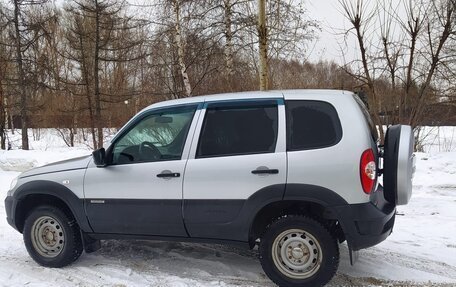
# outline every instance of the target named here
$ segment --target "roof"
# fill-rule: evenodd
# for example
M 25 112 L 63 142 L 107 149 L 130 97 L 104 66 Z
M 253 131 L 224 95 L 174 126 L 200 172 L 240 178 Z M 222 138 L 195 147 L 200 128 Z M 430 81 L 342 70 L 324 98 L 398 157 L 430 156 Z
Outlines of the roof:
M 142 110 L 147 110 L 162 107 L 177 105 L 196 103 L 242 99 L 256 99 L 279 98 L 305 98 L 320 99 L 324 98 L 347 95 L 352 95 L 353 93 L 349 91 L 322 89 L 298 89 L 294 90 L 280 90 L 258 91 L 239 92 L 231 93 L 226 93 L 209 95 L 190 97 L 164 101 L 153 104 Z

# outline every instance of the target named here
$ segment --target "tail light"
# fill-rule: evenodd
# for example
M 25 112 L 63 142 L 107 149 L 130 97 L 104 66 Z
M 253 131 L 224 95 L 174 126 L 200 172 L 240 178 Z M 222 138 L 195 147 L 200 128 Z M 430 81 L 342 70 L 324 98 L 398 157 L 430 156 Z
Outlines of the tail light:
M 372 191 L 375 185 L 377 174 L 375 158 L 374 153 L 372 149 L 366 149 L 362 154 L 360 164 L 360 174 L 361 182 L 363 190 L 366 194 L 370 194 Z

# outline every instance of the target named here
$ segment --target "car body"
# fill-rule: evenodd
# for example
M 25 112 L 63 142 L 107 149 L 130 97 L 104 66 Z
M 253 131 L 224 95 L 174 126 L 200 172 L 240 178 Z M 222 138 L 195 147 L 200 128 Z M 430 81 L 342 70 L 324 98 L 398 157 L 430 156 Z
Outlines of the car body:
M 95 151 L 93 155 L 52 164 L 24 172 L 12 186 L 5 201 L 8 222 L 24 236 L 29 252 L 36 261 L 45 266 L 60 267 L 73 261 L 63 260 L 68 236 L 61 240 L 54 232 L 73 219 L 77 227 L 73 231 L 67 227 L 67 235 L 80 230 L 80 240 L 75 235 L 72 254 L 96 250 L 101 239 L 135 238 L 243 244 L 253 247 L 260 243 L 260 259 L 267 275 L 279 285 L 314 286 L 328 282 L 336 271 L 339 257 L 337 242 L 347 241 L 350 253 L 382 242 L 393 230 L 396 204 L 406 204 L 410 198 L 413 163 L 413 137 L 408 126 L 396 126 L 387 138 L 390 142 L 388 165 L 390 189 L 384 191 L 378 180 L 381 153 L 373 127 L 359 98 L 353 92 L 330 90 L 286 90 L 280 91 L 235 93 L 187 98 L 156 103 L 139 112 L 115 135 L 108 147 Z M 31 211 L 40 206 L 49 208 L 38 210 L 34 220 L 28 220 Z M 68 216 L 62 219 L 48 207 L 56 208 Z M 48 218 L 56 218 L 60 225 L 52 225 Z M 287 243 L 288 252 L 279 249 Z M 333 255 L 327 260 L 324 253 Z M 393 142 L 401 148 L 392 148 Z

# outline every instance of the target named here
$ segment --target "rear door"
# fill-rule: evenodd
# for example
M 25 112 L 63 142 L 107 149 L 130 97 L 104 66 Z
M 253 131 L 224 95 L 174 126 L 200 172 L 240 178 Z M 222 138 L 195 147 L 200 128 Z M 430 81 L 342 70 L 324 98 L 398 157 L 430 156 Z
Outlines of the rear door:
M 184 218 L 186 227 L 191 237 L 209 238 L 219 238 L 237 240 L 246 240 L 248 228 L 248 219 L 246 215 L 252 212 L 250 202 L 270 195 L 266 190 L 274 185 L 276 194 L 281 199 L 286 181 L 285 120 L 285 115 L 282 97 L 277 99 L 258 99 L 250 101 L 230 101 L 206 103 L 198 124 L 185 172 L 184 183 Z

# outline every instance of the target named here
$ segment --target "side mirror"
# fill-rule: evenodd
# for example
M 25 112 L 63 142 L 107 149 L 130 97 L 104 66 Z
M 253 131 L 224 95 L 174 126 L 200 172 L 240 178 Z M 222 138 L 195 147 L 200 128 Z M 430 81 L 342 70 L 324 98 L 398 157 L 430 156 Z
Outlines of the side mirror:
M 102 167 L 106 166 L 106 153 L 104 148 L 101 148 L 94 151 L 93 151 L 92 155 L 94 162 L 97 167 Z

